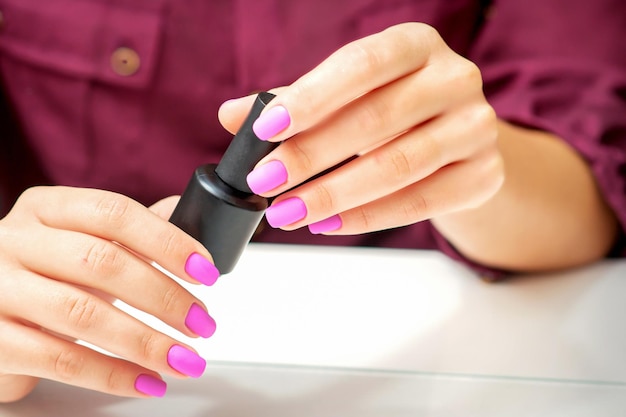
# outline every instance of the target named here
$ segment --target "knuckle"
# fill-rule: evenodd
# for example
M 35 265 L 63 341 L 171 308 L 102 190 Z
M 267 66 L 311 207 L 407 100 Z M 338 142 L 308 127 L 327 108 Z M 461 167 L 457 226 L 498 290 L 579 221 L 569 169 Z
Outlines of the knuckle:
M 434 51 L 440 49 L 446 45 L 438 31 L 431 25 L 421 22 L 409 22 L 393 26 L 387 30 L 392 30 L 396 35 L 393 46 L 397 46 L 397 41 L 405 41 L 405 45 L 409 48 L 407 51 L 414 55 L 418 51 Z
M 184 246 L 184 240 L 181 234 L 178 230 L 170 230 L 171 228 L 159 235 L 158 239 L 162 253 L 167 256 L 170 256 L 179 252 L 180 248 Z
M 82 356 L 76 350 L 64 349 L 57 353 L 53 359 L 53 371 L 59 380 L 66 382 L 71 381 L 79 377 L 83 368 L 84 361 Z
M 117 248 L 112 244 L 108 242 L 99 240 L 92 243 L 85 249 L 84 254 L 81 258 L 82 264 L 87 267 L 89 271 L 100 276 L 113 276 L 121 272 L 123 268 L 120 249 Z
M 488 143 L 495 147 L 497 143 L 498 134 L 498 130 L 497 115 L 494 108 L 489 105 L 485 104 L 481 108 L 479 116 L 479 121 L 478 123 L 487 143 Z
M 47 187 L 43 186 L 37 186 L 28 188 L 21 193 L 14 204 L 14 207 L 19 208 L 24 206 L 29 207 L 41 200 L 41 195 L 45 188 Z
M 486 132 L 490 132 L 494 140 L 497 135 L 497 116 L 495 110 L 491 106 L 486 103 L 481 104 L 475 111 L 477 124 L 481 129 Z
M 106 392 L 112 392 L 110 393 L 120 392 L 124 390 L 125 386 L 125 381 L 124 379 L 118 370 L 114 368 L 111 368 L 107 370 L 106 374 L 103 379 Z
M 483 83 L 481 71 L 476 64 L 469 60 L 454 54 L 454 56 L 447 65 L 445 74 L 441 80 L 447 91 L 451 93 L 454 92 L 454 97 L 458 100 L 468 99 L 483 95 Z
M 304 109 L 307 109 L 307 112 L 311 114 L 317 114 L 324 111 L 325 102 L 316 99 L 317 95 L 316 93 L 317 87 L 314 80 L 312 80 L 308 77 L 303 77 L 291 86 L 293 97 L 297 97 L 298 106 Z
M 148 331 L 141 335 L 139 343 L 139 350 L 143 358 L 144 358 L 151 362 L 156 362 L 160 351 L 160 347 L 159 338 L 156 332 Z
M 107 193 L 98 199 L 95 204 L 94 211 L 97 219 L 102 219 L 108 227 L 120 227 L 125 223 L 130 207 L 130 199 L 121 195 L 112 193 Z
M 460 65 L 458 67 L 458 71 L 456 72 L 456 76 L 459 82 L 463 85 L 469 86 L 473 86 L 475 90 L 482 91 L 483 84 L 482 75 L 480 70 L 478 66 L 473 62 L 467 59 L 463 58 Z
M 392 116 L 392 112 L 389 106 L 382 100 L 374 100 L 369 103 L 362 105 L 354 118 L 357 128 L 362 131 L 369 132 L 374 132 L 385 131 L 385 127 L 390 123 Z
M 486 146 L 494 146 L 496 145 L 498 133 L 497 118 L 495 110 L 488 103 L 482 103 L 471 107 L 468 114 L 462 120 L 466 130 L 471 133 L 474 138 L 478 140 L 476 144 L 481 145 L 478 149 L 482 149 Z
M 396 24 L 384 30 L 384 32 L 390 32 L 400 34 L 410 33 L 414 35 L 417 34 L 424 34 L 428 33 L 437 32 L 432 26 L 426 23 L 420 22 L 411 22 L 413 21 Z
M 379 48 L 371 47 L 369 43 L 356 41 L 345 46 L 344 52 L 346 61 L 354 65 L 353 68 L 358 68 L 362 74 L 370 74 L 382 67 L 387 60 L 384 51 L 387 48 Z
M 434 45 L 442 43 L 442 39 L 438 31 L 432 26 L 428 24 L 419 22 L 414 22 L 409 24 L 411 24 L 415 32 L 418 36 L 429 44 Z
M 317 183 L 313 188 L 312 192 L 316 207 L 320 212 L 334 212 L 335 204 L 333 196 L 331 192 L 325 184 L 321 183 Z
M 289 156 L 294 159 L 293 166 L 299 167 L 297 168 L 304 172 L 311 172 L 313 169 L 313 165 L 312 161 L 307 152 L 302 146 L 298 138 L 294 138 L 284 143 L 288 147 L 291 155 Z
M 402 205 L 402 212 L 401 214 L 408 224 L 424 218 L 428 217 L 428 214 L 432 207 L 431 203 L 420 193 L 415 192 L 412 196 L 406 203 Z
M 414 170 L 411 161 L 403 150 L 399 149 L 391 149 L 382 153 L 377 156 L 380 172 L 384 173 L 384 177 L 395 184 L 400 183 L 405 183 L 411 179 Z
M 358 226 L 360 230 L 368 231 L 372 231 L 375 223 L 374 219 L 370 210 L 363 206 L 359 206 L 351 210 L 351 215 L 353 219 L 353 223 Z
M 162 294 L 161 299 L 161 303 L 162 313 L 166 315 L 174 314 L 180 310 L 181 301 L 186 298 L 182 288 L 176 285 L 170 285 Z
M 81 294 L 68 296 L 64 301 L 62 305 L 64 305 L 68 322 L 75 328 L 79 330 L 84 330 L 94 326 L 94 323 L 98 321 L 98 305 L 94 298 L 88 295 Z
M 447 137 L 438 132 L 436 132 L 425 130 L 423 138 L 421 140 L 421 150 L 418 154 L 414 156 L 413 166 L 414 174 L 418 172 L 420 169 L 417 164 L 427 159 L 431 162 L 431 166 L 436 167 L 441 167 L 449 163 L 451 151 L 447 145 L 446 147 L 447 140 L 446 142 Z
M 24 200 L 32 201 L 38 198 L 39 194 L 47 187 L 44 186 L 36 186 L 28 188 L 27 189 L 23 191 L 19 198 L 19 199 Z

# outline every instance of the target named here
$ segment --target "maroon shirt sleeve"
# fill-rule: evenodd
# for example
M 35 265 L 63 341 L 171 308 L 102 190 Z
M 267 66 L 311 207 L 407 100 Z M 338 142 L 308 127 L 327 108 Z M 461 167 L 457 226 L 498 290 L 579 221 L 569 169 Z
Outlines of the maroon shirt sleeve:
M 469 53 L 469 58 L 479 66 L 483 75 L 486 96 L 500 118 L 516 124 L 551 132 L 566 141 L 587 161 L 604 197 L 617 216 L 620 224 L 621 234 L 613 254 L 619 256 L 626 255 L 623 235 L 626 228 L 626 41 L 626 9 L 622 0 L 554 0 L 496 1 L 486 17 L 483 27 Z M 443 251 L 457 259 L 464 260 L 440 235 L 436 237 Z M 484 275 L 501 276 L 504 271 L 495 271 L 464 261 Z

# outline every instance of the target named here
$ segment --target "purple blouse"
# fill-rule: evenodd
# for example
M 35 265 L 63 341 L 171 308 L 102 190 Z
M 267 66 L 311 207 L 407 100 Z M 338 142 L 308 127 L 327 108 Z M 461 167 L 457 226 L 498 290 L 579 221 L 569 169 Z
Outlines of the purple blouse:
M 4 162 L 0 174 L 4 205 L 1 211 L 6 213 L 16 192 L 32 183 L 50 183 L 115 190 L 148 205 L 165 196 L 181 193 L 193 170 L 202 163 L 217 162 L 231 139 L 216 119 L 217 107 L 226 99 L 293 82 L 343 44 L 404 21 L 421 21 L 435 26 L 452 49 L 474 61 L 482 69 L 487 97 L 500 117 L 522 125 L 544 129 L 565 138 L 589 163 L 605 198 L 617 214 L 623 231 L 626 226 L 626 9 L 622 0 L 493 0 L 345 0 L 222 0 L 200 1 L 149 0 L 0 0 L 0 72 L 7 100 L 23 133 L 19 144 L 7 134 L 2 139 Z M 313 236 L 305 229 L 287 233 L 266 227 L 255 238 L 260 241 L 439 249 L 458 259 L 462 259 L 427 221 L 412 226 L 358 236 Z M 625 244 L 620 243 L 614 253 L 623 256 Z M 471 265 L 486 274 L 498 272 Z

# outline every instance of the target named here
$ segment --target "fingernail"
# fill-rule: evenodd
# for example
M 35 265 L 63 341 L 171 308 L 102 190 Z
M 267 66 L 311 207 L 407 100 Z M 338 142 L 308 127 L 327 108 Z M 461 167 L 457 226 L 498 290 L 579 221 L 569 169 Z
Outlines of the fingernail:
M 170 366 L 177 371 L 183 374 L 194 378 L 198 378 L 204 373 L 206 366 L 206 361 L 194 352 L 180 345 L 173 345 L 168 352 L 167 357 L 167 361 Z
M 339 229 L 342 225 L 342 221 L 339 215 L 334 215 L 325 219 L 308 225 L 309 231 L 313 234 L 320 234 L 332 231 Z
M 253 130 L 257 137 L 262 140 L 267 140 L 271 138 L 288 127 L 291 121 L 289 114 L 286 108 L 282 106 L 275 106 L 263 113 L 253 124 Z
M 188 312 L 185 320 L 185 324 L 189 330 L 202 337 L 207 338 L 213 335 L 216 329 L 216 323 L 214 320 L 200 305 L 193 303 Z
M 271 190 L 285 183 L 288 177 L 287 171 L 283 163 L 278 160 L 273 160 L 258 167 L 249 173 L 247 177 L 247 183 L 251 190 L 256 194 L 261 194 Z
M 216 282 L 220 274 L 215 265 L 198 253 L 192 253 L 188 258 L 185 265 L 185 270 L 191 277 L 204 284 L 210 286 Z
M 267 222 L 273 227 L 276 228 L 290 224 L 302 219 L 307 216 L 307 210 L 303 201 L 300 198 L 292 197 L 274 204 L 267 209 L 265 214 Z
M 162 397 L 165 395 L 167 388 L 166 382 L 158 378 L 145 374 L 141 374 L 136 378 L 134 386 L 137 391 L 146 395 L 154 397 Z

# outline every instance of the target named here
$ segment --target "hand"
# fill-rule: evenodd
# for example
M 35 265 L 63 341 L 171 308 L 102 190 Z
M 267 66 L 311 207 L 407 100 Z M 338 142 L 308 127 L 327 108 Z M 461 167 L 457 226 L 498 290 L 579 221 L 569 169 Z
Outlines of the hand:
M 392 27 L 380 33 L 353 42 L 340 49 L 314 69 L 289 86 L 273 90 L 277 95 L 254 125 L 254 130 L 262 140 L 286 141 L 260 162 L 247 179 L 252 190 L 265 196 L 277 196 L 265 215 L 270 225 L 288 230 L 308 225 L 313 233 L 357 234 L 405 225 L 480 205 L 496 193 L 503 181 L 503 163 L 496 144 L 497 126 L 495 113 L 483 96 L 481 74 L 475 65 L 450 50 L 435 30 L 424 24 L 408 23 Z M 224 102 L 220 110 L 220 120 L 227 129 L 236 131 L 251 104 L 251 97 Z
M 210 261 L 210 255 L 202 245 L 154 212 L 168 216 L 177 198 L 170 198 L 157 203 L 152 211 L 127 197 L 104 191 L 63 187 L 39 187 L 27 190 L 18 200 L 10 213 L 0 221 L 0 402 L 17 400 L 31 391 L 40 377 L 121 396 L 141 397 L 164 395 L 165 385 L 160 374 L 182 377 L 201 375 L 206 364 L 189 346 L 155 330 L 112 305 L 111 300 L 117 299 L 158 318 L 189 337 L 208 337 L 215 331 L 215 323 L 201 302 L 176 282 L 150 264 L 154 262 L 186 281 L 211 285 L 219 274 Z M 106 355 L 74 342 L 77 338 L 117 356 Z

